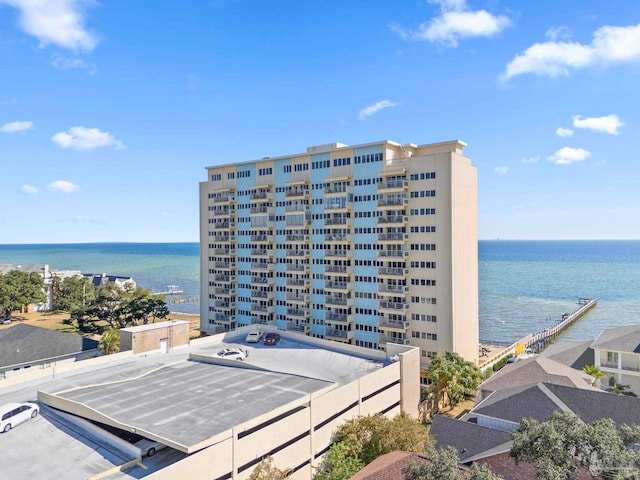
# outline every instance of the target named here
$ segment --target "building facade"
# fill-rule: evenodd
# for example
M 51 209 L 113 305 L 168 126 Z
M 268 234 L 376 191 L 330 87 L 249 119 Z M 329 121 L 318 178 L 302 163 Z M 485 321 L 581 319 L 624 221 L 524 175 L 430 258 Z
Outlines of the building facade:
M 385 349 L 388 342 L 420 347 L 423 365 L 436 353 L 453 350 L 468 360 L 478 362 L 477 171 L 463 154 L 464 142 L 455 141 L 417 146 L 384 141 L 354 146 L 334 144 L 309 147 L 306 153 L 207 168 L 207 181 L 200 184 L 201 308 L 201 331 L 215 333 L 255 323 L 275 324 L 278 328 L 373 349 Z

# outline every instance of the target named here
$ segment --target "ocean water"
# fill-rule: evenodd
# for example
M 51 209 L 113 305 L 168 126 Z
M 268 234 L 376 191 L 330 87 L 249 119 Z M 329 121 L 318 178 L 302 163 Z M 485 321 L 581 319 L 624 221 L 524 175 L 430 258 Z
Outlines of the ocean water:
M 487 343 L 510 343 L 530 333 L 534 333 L 558 322 L 563 312 L 575 311 L 579 297 L 598 298 L 598 305 L 562 334 L 558 341 L 588 340 L 595 337 L 606 327 L 640 323 L 640 241 L 479 241 L 479 300 L 480 340 Z M 92 273 L 131 275 L 139 286 L 158 292 L 166 290 L 168 285 L 178 285 L 185 295 L 166 297 L 168 302 L 197 298 L 199 294 L 199 245 L 195 243 L 96 243 L 98 244 L 0 245 L 0 262 L 16 265 L 49 264 L 53 270 L 69 269 Z M 170 311 L 199 314 L 199 302 L 169 303 Z

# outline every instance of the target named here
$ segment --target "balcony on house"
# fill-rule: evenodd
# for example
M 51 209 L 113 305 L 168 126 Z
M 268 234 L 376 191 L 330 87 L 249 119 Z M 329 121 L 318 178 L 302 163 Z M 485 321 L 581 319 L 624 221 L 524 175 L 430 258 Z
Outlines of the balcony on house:
M 381 317 L 379 321 L 379 325 L 378 326 L 379 330 L 386 330 L 403 333 L 410 327 L 410 322 L 408 321 L 392 320 L 385 317 Z
M 249 197 L 250 201 L 255 202 L 265 202 L 272 201 L 273 199 L 273 193 L 271 192 L 261 191 L 259 192 L 254 192 L 250 193 Z
M 343 308 L 347 307 L 353 307 L 354 303 L 353 298 L 345 296 L 337 295 L 326 295 L 325 300 L 326 306 L 330 307 L 334 306 Z
M 378 242 L 391 242 L 395 243 L 400 242 L 404 243 L 404 242 L 408 241 L 409 237 L 408 233 L 398 232 L 389 232 L 385 233 L 378 233 Z
M 395 276 L 404 277 L 409 274 L 409 269 L 405 268 L 387 267 L 378 267 L 378 276 Z
M 349 290 L 350 286 L 348 282 L 325 280 L 325 290 L 338 290 L 345 291 Z
M 393 296 L 404 295 L 408 294 L 409 290 L 409 285 L 386 284 L 378 284 L 378 295 L 390 296 L 389 295 Z
M 379 345 L 385 345 L 388 343 L 394 343 L 404 345 L 410 345 L 410 340 L 403 335 L 401 336 L 393 336 L 382 334 L 378 340 Z
M 354 270 L 354 266 L 338 265 L 325 265 L 325 275 L 335 275 L 348 276 L 353 275 Z
M 384 311 L 390 311 L 394 313 L 399 312 L 403 312 L 409 309 L 410 305 L 409 302 L 403 302 L 393 301 L 381 300 L 379 303 L 379 310 Z
M 354 339 L 354 331 L 350 330 L 343 330 L 332 328 L 326 328 L 324 337 L 327 339 L 341 341 L 348 341 Z

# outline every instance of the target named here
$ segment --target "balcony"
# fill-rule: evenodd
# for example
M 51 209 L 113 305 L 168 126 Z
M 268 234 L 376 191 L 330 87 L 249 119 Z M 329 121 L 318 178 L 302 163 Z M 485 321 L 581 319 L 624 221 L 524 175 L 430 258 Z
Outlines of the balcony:
M 212 201 L 216 204 L 232 203 L 235 202 L 235 195 L 231 194 L 220 194 L 222 195 L 217 195 L 213 197 Z
M 409 234 L 405 233 L 391 232 L 393 233 L 382 233 L 378 234 L 378 242 L 406 242 L 409 238 Z
M 273 200 L 273 193 L 271 192 L 252 192 L 249 197 L 251 201 L 258 202 L 265 202 Z
M 310 240 L 310 236 L 307 234 L 290 234 L 286 235 L 286 241 L 289 242 L 307 242 Z
M 353 266 L 333 265 L 325 265 L 325 275 L 337 275 L 348 276 L 352 275 L 354 270 Z
M 345 258 L 348 256 L 349 250 L 325 250 L 325 258 L 337 257 L 340 258 Z
M 377 203 L 378 207 L 384 208 L 395 207 L 393 208 L 402 207 L 408 205 L 409 201 L 406 197 L 399 197 L 397 198 L 394 197 L 390 198 L 385 198 L 379 199 Z
M 269 254 L 269 250 L 265 249 L 251 249 L 251 256 L 268 256 Z
M 308 303 L 312 297 L 308 294 L 299 294 L 291 292 L 287 292 L 286 298 L 287 302 L 298 303 Z
M 236 294 L 236 290 L 235 288 L 223 287 L 216 287 L 212 290 L 216 296 L 235 296 Z
M 265 234 L 259 234 L 255 235 L 250 235 L 251 242 L 258 243 L 268 243 L 273 242 L 274 238 L 272 234 L 267 235 Z
M 382 259 L 398 259 L 405 258 L 409 256 L 409 251 L 405 250 L 382 250 L 378 252 L 378 257 Z
M 286 271 L 291 272 L 298 272 L 305 273 L 310 272 L 310 265 L 306 264 L 294 263 L 290 264 L 286 264 Z
M 347 218 L 341 217 L 337 217 L 335 218 L 331 218 L 325 219 L 325 225 L 329 226 L 330 225 L 346 225 L 348 220 Z
M 345 282 L 342 282 L 326 280 L 325 283 L 325 289 L 328 290 L 335 290 L 348 291 L 349 289 L 349 283 Z
M 286 286 L 297 288 L 306 288 L 310 286 L 310 280 L 308 279 L 303 279 L 287 278 L 286 281 Z
M 353 307 L 354 303 L 354 299 L 344 296 L 331 295 L 327 295 L 325 298 L 325 302 L 328 307 L 332 307 L 333 306 L 343 308 Z
M 235 235 L 225 235 L 217 234 L 212 236 L 214 242 L 223 243 L 235 242 L 236 238 L 235 239 Z
M 214 279 L 216 282 L 223 283 L 233 283 L 237 280 L 235 275 L 221 274 L 216 274 L 215 276 L 214 274 Z
M 311 325 L 306 324 L 302 323 L 297 323 L 293 321 L 289 321 L 286 325 L 286 330 L 305 334 L 305 335 L 309 335 L 311 332 Z
M 342 341 L 348 341 L 354 339 L 354 331 L 348 330 L 342 330 L 330 328 L 326 328 L 324 337 L 327 339 Z
M 346 212 L 352 208 L 352 200 L 351 202 L 352 195 L 349 195 L 349 198 L 346 197 L 339 202 L 325 202 L 324 207 L 324 211 L 332 211 L 335 213 L 342 213 Z M 331 197 L 334 200 L 342 197 Z M 342 212 L 335 212 L 337 211 L 344 211 Z
M 252 262 L 250 265 L 251 270 L 266 271 L 273 271 L 275 268 L 275 264 L 271 263 L 259 262 Z
M 389 320 L 385 318 L 380 318 L 378 329 L 382 330 L 386 330 L 395 331 L 403 333 L 410 327 L 410 321 L 405 321 Z
M 250 213 L 253 214 L 267 214 L 272 213 L 273 209 L 272 207 L 262 206 L 255 206 L 250 208 Z
M 226 323 L 230 323 L 235 322 L 235 315 L 230 315 L 223 313 L 215 313 L 213 316 L 213 320 L 217 322 Z
M 325 242 L 352 242 L 353 238 L 352 234 L 342 233 L 339 233 L 335 234 L 326 234 L 324 238 Z
M 214 229 L 218 230 L 227 229 L 235 229 L 235 222 L 218 222 L 212 224 Z
M 287 249 L 286 251 L 286 255 L 292 257 L 299 257 L 308 256 L 309 252 L 309 250 L 301 249 Z
M 382 267 L 378 267 L 378 276 L 395 276 L 404 277 L 409 274 L 409 269 L 404 268 Z
M 223 256 L 235 256 L 236 254 L 236 250 L 232 248 L 217 248 L 213 250 L 214 255 Z
M 308 309 L 287 308 L 286 313 L 287 317 L 291 317 L 299 319 L 307 319 L 311 316 L 311 311 Z
M 379 284 L 378 289 L 378 295 L 404 295 L 408 294 L 409 290 L 409 286 L 405 285 L 385 284 Z
M 236 302 L 230 302 L 226 300 L 215 300 L 214 302 L 214 306 L 218 309 L 228 310 L 237 308 L 236 307 Z
M 251 313 L 255 313 L 259 314 L 268 315 L 273 314 L 275 311 L 275 307 L 271 305 L 267 305 L 259 303 L 252 303 L 250 307 L 250 309 Z
M 378 341 L 379 345 L 384 345 L 388 343 L 393 343 L 403 345 L 408 345 L 410 344 L 410 340 L 408 338 L 400 337 L 389 336 L 385 335 L 381 335 Z
M 344 324 L 346 323 L 350 323 L 354 321 L 354 316 L 352 315 L 341 313 L 335 313 L 330 311 L 326 311 L 325 316 L 325 322 L 340 323 Z
M 293 199 L 294 198 L 308 198 L 309 196 L 309 190 L 305 189 L 293 189 L 285 191 L 285 197 Z
M 294 213 L 307 212 L 309 209 L 309 205 L 303 204 L 293 204 L 289 205 L 285 205 L 285 212 L 288 213 Z
M 408 310 L 410 306 L 408 302 L 397 302 L 381 300 L 379 303 L 379 310 L 386 310 L 394 312 L 402 312 Z
M 377 184 L 378 191 L 385 190 L 396 190 L 401 191 L 407 189 L 409 185 L 409 181 L 405 179 L 399 179 L 389 178 Z
M 274 277 L 261 276 L 257 275 L 253 275 L 250 279 L 250 284 L 253 285 L 257 286 L 272 285 L 274 282 Z
M 386 225 L 395 224 L 402 225 L 407 224 L 409 220 L 408 216 L 398 215 L 389 215 L 377 217 L 377 223 L 380 225 Z
M 272 291 L 258 290 L 252 290 L 250 294 L 251 299 L 252 298 L 256 298 L 267 299 L 274 294 L 273 293 Z
M 339 184 L 331 184 L 327 186 L 324 187 L 324 194 L 333 194 L 346 193 L 350 193 L 353 191 L 353 187 L 350 185 L 341 184 L 337 183 Z
M 236 214 L 235 209 L 217 209 L 213 211 L 213 215 L 216 216 L 232 216 Z
M 219 269 L 225 269 L 229 270 L 232 269 L 236 269 L 236 262 L 224 261 L 214 261 L 213 264 L 214 268 Z

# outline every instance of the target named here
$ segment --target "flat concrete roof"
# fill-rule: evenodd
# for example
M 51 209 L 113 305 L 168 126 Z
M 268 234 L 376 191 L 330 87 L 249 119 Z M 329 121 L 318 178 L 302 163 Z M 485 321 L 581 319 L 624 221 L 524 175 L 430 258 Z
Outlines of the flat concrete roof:
M 216 442 L 217 435 L 301 398 L 336 385 L 348 383 L 382 366 L 382 362 L 323 349 L 284 337 L 277 346 L 265 346 L 260 343 L 247 345 L 238 338 L 238 343 L 211 343 L 190 350 L 195 360 L 184 359 L 168 364 L 153 363 L 131 364 L 110 368 L 108 375 L 101 375 L 97 380 L 93 373 L 88 373 L 84 378 L 76 377 L 73 387 L 61 389 L 49 388 L 40 390 L 38 399 L 61 410 L 153 439 L 186 453 L 192 453 Z M 224 347 L 239 345 L 250 354 L 245 361 L 217 359 L 216 353 Z
M 153 330 L 157 329 L 166 328 L 176 325 L 180 325 L 189 324 L 189 321 L 177 320 L 169 320 L 167 321 L 149 324 L 134 326 L 132 327 L 122 328 L 121 331 L 132 332 L 137 332 Z

